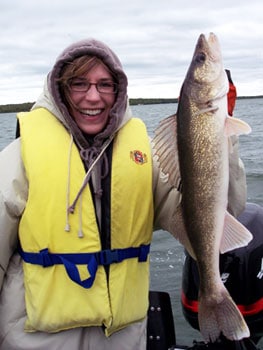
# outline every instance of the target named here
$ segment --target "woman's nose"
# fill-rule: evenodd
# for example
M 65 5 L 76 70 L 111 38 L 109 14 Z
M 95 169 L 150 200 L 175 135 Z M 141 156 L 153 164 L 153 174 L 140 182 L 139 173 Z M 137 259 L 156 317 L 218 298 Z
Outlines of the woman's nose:
M 97 91 L 97 87 L 96 84 L 90 84 L 90 86 L 88 90 L 87 90 L 85 94 L 85 98 L 90 99 L 100 99 L 100 94 L 98 90 Z

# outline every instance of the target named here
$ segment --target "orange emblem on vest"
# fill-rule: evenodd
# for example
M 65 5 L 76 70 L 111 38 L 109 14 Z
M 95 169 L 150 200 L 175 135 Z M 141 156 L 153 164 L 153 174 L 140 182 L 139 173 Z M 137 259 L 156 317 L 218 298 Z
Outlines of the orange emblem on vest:
M 141 165 L 147 162 L 147 155 L 144 153 L 138 150 L 133 150 L 135 151 L 130 151 L 130 157 L 136 164 L 140 164 Z

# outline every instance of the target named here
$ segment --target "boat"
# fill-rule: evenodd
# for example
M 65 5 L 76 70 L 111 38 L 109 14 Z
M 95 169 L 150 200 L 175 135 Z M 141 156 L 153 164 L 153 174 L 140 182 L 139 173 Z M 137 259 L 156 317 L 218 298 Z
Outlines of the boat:
M 246 246 L 220 255 L 220 269 L 221 277 L 227 289 L 243 315 L 250 330 L 251 336 L 241 341 L 231 341 L 221 336 L 216 343 L 212 343 L 198 342 L 193 339 L 189 341 L 190 346 L 177 344 L 176 339 L 176 329 L 174 321 L 170 297 L 168 293 L 156 291 L 150 291 L 149 296 L 148 322 L 147 329 L 147 350 L 181 350 L 185 349 L 198 350 L 208 349 L 217 350 L 254 350 L 258 349 L 257 344 L 263 336 L 263 207 L 253 203 L 247 203 L 244 212 L 237 218 L 241 223 L 249 229 L 253 236 L 252 241 Z M 186 255 L 183 270 L 181 302 L 184 316 L 186 320 L 194 329 L 199 330 L 198 321 L 198 286 L 199 280 L 197 267 L 195 262 L 186 251 Z

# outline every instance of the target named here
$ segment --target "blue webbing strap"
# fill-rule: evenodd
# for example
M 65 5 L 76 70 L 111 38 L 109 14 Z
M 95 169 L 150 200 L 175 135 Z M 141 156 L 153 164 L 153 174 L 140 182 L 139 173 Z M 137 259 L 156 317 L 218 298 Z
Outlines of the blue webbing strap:
M 126 259 L 137 257 L 139 262 L 146 262 L 150 249 L 150 244 L 134 248 L 134 247 L 120 249 L 104 250 L 93 253 L 61 253 L 63 254 L 49 253 L 47 248 L 42 250 L 37 253 L 24 252 L 20 246 L 18 250 L 23 260 L 28 263 L 40 265 L 44 267 L 52 266 L 58 264 L 63 264 L 71 280 L 85 288 L 90 288 L 94 282 L 98 265 L 108 265 L 121 262 Z M 84 280 L 81 280 L 77 266 L 82 264 L 86 264 L 90 277 Z

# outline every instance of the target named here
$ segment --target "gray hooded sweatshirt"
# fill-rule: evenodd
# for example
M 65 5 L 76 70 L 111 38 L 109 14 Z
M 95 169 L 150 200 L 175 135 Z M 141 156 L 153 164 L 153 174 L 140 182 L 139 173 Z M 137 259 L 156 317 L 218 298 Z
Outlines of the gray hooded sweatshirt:
M 24 325 L 26 314 L 24 296 L 22 261 L 16 250 L 18 239 L 17 235 L 19 222 L 27 202 L 28 190 L 28 184 L 20 150 L 20 137 L 3 150 L 0 154 L 0 283 L 1 290 L 0 299 L 0 349 L 17 350 L 76 349 L 106 349 L 139 350 L 145 349 L 145 337 L 146 321 L 138 322 L 113 335 L 108 340 L 100 327 L 81 328 L 73 329 L 54 334 L 38 333 L 24 333 Z M 127 78 L 117 57 L 106 45 L 98 41 L 92 39 L 78 42 L 70 46 L 60 55 L 45 82 L 43 92 L 32 109 L 43 107 L 50 111 L 54 117 L 60 120 L 72 136 L 80 151 L 83 161 L 90 165 L 95 159 L 89 159 L 89 150 L 91 146 L 69 114 L 60 94 L 58 85 L 56 81 L 64 64 L 81 55 L 95 55 L 101 58 L 116 74 L 119 88 L 116 101 L 111 110 L 107 127 L 95 137 L 93 143 L 95 158 L 99 156 L 102 160 L 104 152 L 99 155 L 109 141 L 115 134 L 131 117 L 127 94 Z M 177 210 L 180 206 L 181 196 L 177 189 L 172 186 L 160 170 L 158 162 L 153 156 L 153 187 L 154 209 L 154 228 L 166 230 L 180 240 L 180 234 L 177 229 Z M 244 168 L 238 157 L 238 143 L 235 141 L 230 161 L 230 183 L 229 206 L 232 212 L 236 215 L 240 213 L 244 207 L 246 199 L 246 189 Z M 100 171 L 101 163 L 99 160 L 92 172 L 91 179 L 95 190 L 100 188 Z M 101 204 L 99 199 L 95 199 L 97 215 L 100 217 Z

